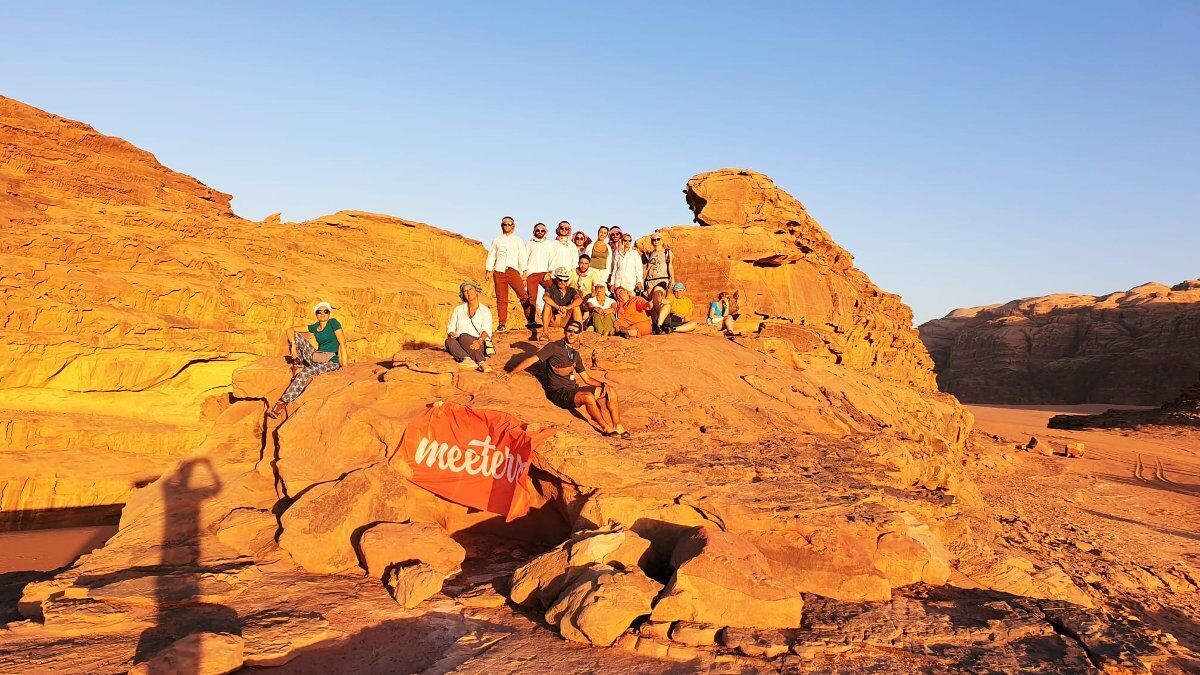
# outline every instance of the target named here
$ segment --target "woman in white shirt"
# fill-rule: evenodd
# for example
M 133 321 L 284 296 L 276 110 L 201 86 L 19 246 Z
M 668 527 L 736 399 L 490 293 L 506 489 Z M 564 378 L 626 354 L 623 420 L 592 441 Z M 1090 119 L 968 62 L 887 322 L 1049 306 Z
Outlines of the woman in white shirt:
M 613 254 L 610 288 L 625 288 L 633 294 L 640 294 L 643 285 L 644 271 L 639 252 L 633 248 L 631 235 L 622 233 L 621 249 Z
M 488 356 L 486 347 L 490 346 L 493 323 L 492 314 L 489 308 L 480 302 L 482 287 L 474 281 L 466 281 L 460 284 L 459 295 L 463 302 L 452 311 L 447 327 L 446 349 L 464 369 L 477 369 L 482 372 L 490 372 L 491 368 L 486 363 Z

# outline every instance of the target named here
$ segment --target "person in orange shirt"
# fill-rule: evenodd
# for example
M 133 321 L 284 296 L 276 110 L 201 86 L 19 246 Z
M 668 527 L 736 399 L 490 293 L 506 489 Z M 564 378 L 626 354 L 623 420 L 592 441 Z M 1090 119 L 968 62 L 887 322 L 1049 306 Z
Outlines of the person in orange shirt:
M 627 288 L 618 286 L 616 290 L 617 305 L 616 318 L 616 326 L 617 334 L 624 337 L 633 338 L 647 335 L 652 333 L 652 324 L 647 313 L 652 307 L 651 302 L 642 297 L 634 294 Z

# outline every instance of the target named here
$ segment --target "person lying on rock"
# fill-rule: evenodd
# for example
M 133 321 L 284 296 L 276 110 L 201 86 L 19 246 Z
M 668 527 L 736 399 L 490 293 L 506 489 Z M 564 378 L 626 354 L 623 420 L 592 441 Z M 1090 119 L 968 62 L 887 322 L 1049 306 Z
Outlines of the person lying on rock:
M 286 406 L 296 400 L 306 388 L 311 380 L 318 375 L 338 370 L 347 363 L 344 331 L 338 319 L 332 317 L 331 303 L 321 301 L 314 308 L 315 322 L 306 326 L 296 326 L 288 330 L 288 346 L 292 364 L 292 379 L 276 404 L 267 414 L 273 419 L 286 412 Z M 317 341 L 316 349 L 304 335 L 310 335 Z
M 615 391 L 603 375 L 590 373 L 584 366 L 582 358 L 575 345 L 582 330 L 582 324 L 573 319 L 566 323 L 563 339 L 548 343 L 537 352 L 516 365 L 510 373 L 505 375 L 506 380 L 539 362 L 545 364 L 545 376 L 543 383 L 548 399 L 557 406 L 569 410 L 582 408 L 593 425 L 605 436 L 619 436 L 625 440 L 631 437 L 621 424 L 619 405 Z
M 718 327 L 729 335 L 740 335 L 741 333 L 737 326 L 729 298 L 729 293 L 725 291 L 721 291 L 716 298 L 710 305 L 708 313 L 707 324 Z
M 553 273 L 553 285 L 545 292 L 542 319 L 542 324 L 546 327 L 563 327 L 570 319 L 582 323 L 582 316 L 581 307 L 584 298 L 575 287 L 570 286 L 570 271 L 564 267 L 559 267 Z
M 484 373 L 492 371 L 486 362 L 490 355 L 491 333 L 493 326 L 492 314 L 489 308 L 480 302 L 482 287 L 474 281 L 464 281 L 459 287 L 459 297 L 464 302 L 453 310 L 447 325 L 447 338 L 445 342 L 445 348 L 460 365 L 463 369 L 476 369 Z
M 627 288 L 618 285 L 615 292 L 617 298 L 615 325 L 617 335 L 629 338 L 641 337 L 652 333 L 652 323 L 647 313 L 652 307 L 651 303 L 643 297 L 636 295 Z
M 652 292 L 652 301 L 654 305 L 651 314 L 654 320 L 653 330 L 657 334 L 668 334 L 673 332 L 684 333 L 692 331 L 696 328 L 696 324 L 690 321 L 691 314 L 694 309 L 694 302 L 683 294 L 687 287 L 681 282 L 676 282 L 673 286 L 671 296 L 667 296 L 666 292 L 660 287 L 656 287 Z

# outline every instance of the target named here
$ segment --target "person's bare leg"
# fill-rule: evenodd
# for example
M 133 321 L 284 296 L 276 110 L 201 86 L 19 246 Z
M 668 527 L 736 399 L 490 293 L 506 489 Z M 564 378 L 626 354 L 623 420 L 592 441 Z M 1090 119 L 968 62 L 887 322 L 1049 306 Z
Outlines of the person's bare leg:
M 679 333 L 684 333 L 692 331 L 697 327 L 697 324 L 693 322 L 687 322 L 673 329 L 674 332 Z
M 548 338 L 548 330 L 552 325 L 552 310 L 547 304 L 543 308 L 541 321 L 543 328 L 543 338 Z
M 612 427 L 619 433 L 624 433 L 625 431 L 621 422 L 619 403 L 614 390 L 611 386 L 606 386 L 604 398 L 607 412 L 612 423 Z
M 637 329 L 633 327 L 626 328 L 626 337 L 631 338 L 635 338 L 639 336 L 639 333 Z
M 578 305 L 572 309 L 572 313 L 571 314 L 572 318 L 582 324 L 583 322 L 583 317 L 581 309 Z
M 580 391 L 576 393 L 575 400 L 577 407 L 583 407 L 591 421 L 597 426 L 602 433 L 607 435 L 612 432 L 612 427 L 607 424 L 599 405 L 594 395 L 589 392 Z

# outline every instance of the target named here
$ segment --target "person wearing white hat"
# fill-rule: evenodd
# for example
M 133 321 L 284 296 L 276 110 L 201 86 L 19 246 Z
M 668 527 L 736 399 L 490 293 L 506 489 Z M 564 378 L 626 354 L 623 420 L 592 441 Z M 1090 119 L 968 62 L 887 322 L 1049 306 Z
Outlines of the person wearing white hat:
M 570 273 L 566 267 L 557 267 L 553 273 L 553 285 L 545 292 L 542 319 L 542 324 L 546 327 L 563 327 L 569 319 L 573 319 L 582 323 L 582 313 L 580 308 L 584 299 L 577 289 L 569 285 Z
M 491 339 L 494 324 L 491 310 L 481 302 L 482 287 L 476 281 L 468 280 L 460 284 L 459 295 L 463 302 L 452 311 L 447 326 L 447 338 L 444 344 L 447 350 L 462 368 L 475 369 L 486 373 L 492 371 L 486 360 L 495 352 Z
M 267 414 L 273 419 L 286 412 L 286 407 L 300 396 L 314 377 L 340 369 L 347 362 L 344 331 L 338 319 L 332 317 L 332 306 L 328 302 L 320 301 L 313 308 L 316 321 L 305 326 L 296 326 L 287 331 L 289 335 L 288 346 L 292 364 L 293 377 L 277 403 Z M 304 335 L 310 335 L 317 343 L 316 348 Z

